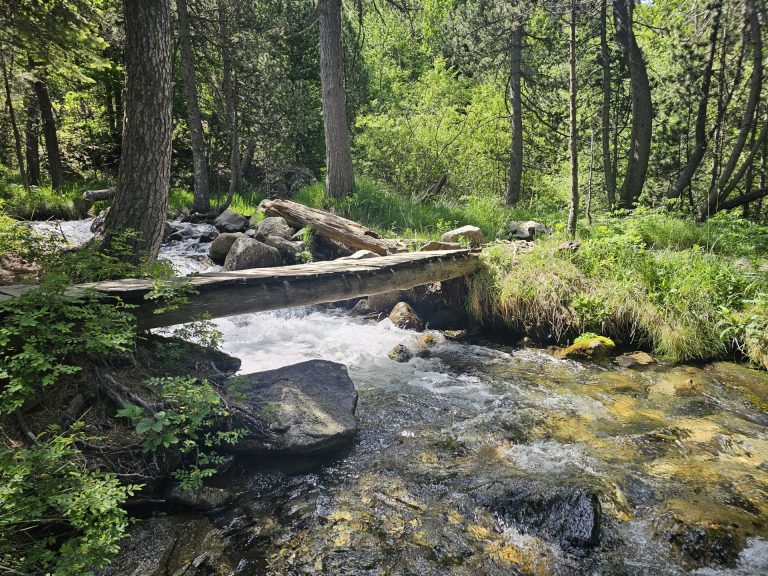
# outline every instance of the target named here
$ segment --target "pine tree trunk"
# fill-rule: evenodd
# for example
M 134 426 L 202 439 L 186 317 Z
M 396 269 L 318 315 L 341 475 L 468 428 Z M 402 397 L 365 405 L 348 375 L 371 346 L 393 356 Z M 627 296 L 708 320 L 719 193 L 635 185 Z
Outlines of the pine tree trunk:
M 600 11 L 601 22 L 600 27 L 600 38 L 602 73 L 602 87 L 603 95 L 601 116 L 602 124 L 601 140 L 603 161 L 603 169 L 609 209 L 614 210 L 616 203 L 616 179 L 612 163 L 610 140 L 611 136 L 611 125 L 610 120 L 612 91 L 611 82 L 611 68 L 610 55 L 607 37 L 607 0 L 601 0 Z
M 28 183 L 31 186 L 38 186 L 40 182 L 39 132 L 39 112 L 34 92 L 29 86 L 24 95 L 24 104 L 26 120 L 25 125 L 25 153 Z
M 578 86 L 576 74 L 576 0 L 571 0 L 570 4 L 569 41 L 569 86 L 570 146 L 571 196 L 567 228 L 569 236 L 575 237 L 579 202 L 578 159 L 578 146 L 577 101 Z
M 105 234 L 104 245 L 108 249 L 113 238 L 122 231 L 133 230 L 139 235 L 133 243 L 134 253 L 125 258 L 133 262 L 156 259 L 162 239 L 170 180 L 172 114 L 171 109 L 172 79 L 172 50 L 169 0 L 123 0 L 125 20 L 125 70 L 126 76 L 125 111 L 121 160 L 115 196 L 104 225 Z
M 206 213 L 210 210 L 207 159 L 206 159 L 204 135 L 198 98 L 196 79 L 187 5 L 186 0 L 176 0 L 178 19 L 179 45 L 183 71 L 187 110 L 187 117 L 192 149 L 194 178 L 194 194 L 193 211 L 200 213 Z
M 344 88 L 342 44 L 341 39 L 341 0 L 319 0 L 320 74 L 321 78 L 327 173 L 326 191 L 329 196 L 337 198 L 346 196 L 352 192 L 354 187 L 354 178 L 351 155 L 348 121 L 346 114 L 346 97 Z
M 22 182 L 24 186 L 28 186 L 28 181 L 25 168 L 24 156 L 22 150 L 21 136 L 18 126 L 17 119 L 13 105 L 9 76 L 6 62 L 5 53 L 0 58 L 0 64 L 2 67 L 2 72 L 4 84 L 6 100 L 6 107 L 8 111 L 14 137 L 15 152 L 18 166 Z
M 227 197 L 222 209 L 230 207 L 236 193 L 240 191 L 241 176 L 237 108 L 237 103 L 232 72 L 232 62 L 229 30 L 225 0 L 218 0 L 218 7 L 219 29 L 221 47 L 222 65 L 222 91 L 225 103 L 230 142 L 230 180 Z
M 666 193 L 666 198 L 673 199 L 679 198 L 685 188 L 689 186 L 706 152 L 708 143 L 706 129 L 708 118 L 708 107 L 713 68 L 716 52 L 722 9 L 722 1 L 717 1 L 712 7 L 712 26 L 708 42 L 708 47 L 704 70 L 702 76 L 701 88 L 695 126 L 695 147 L 693 153 L 689 156 L 681 174 Z
M 633 18 L 634 0 L 614 0 L 613 5 L 613 14 L 617 42 L 622 52 L 630 75 L 632 123 L 630 137 L 630 145 L 625 176 L 620 193 L 619 204 L 621 208 L 632 209 L 641 195 L 645 183 L 651 148 L 652 126 L 652 107 L 650 87 L 647 71 L 642 52 L 637 43 L 633 31 Z
M 59 191 L 63 189 L 64 181 L 63 169 L 62 166 L 56 125 L 49 93 L 47 85 L 44 80 L 37 78 L 34 82 L 34 87 L 41 119 L 48 163 L 49 172 L 53 189 Z
M 508 181 L 506 193 L 506 203 L 512 205 L 518 203 L 521 197 L 522 174 L 523 168 L 523 135 L 521 89 L 521 58 L 524 29 L 522 23 L 515 23 L 511 33 L 510 42 L 510 63 L 509 86 L 510 112 L 511 146 Z

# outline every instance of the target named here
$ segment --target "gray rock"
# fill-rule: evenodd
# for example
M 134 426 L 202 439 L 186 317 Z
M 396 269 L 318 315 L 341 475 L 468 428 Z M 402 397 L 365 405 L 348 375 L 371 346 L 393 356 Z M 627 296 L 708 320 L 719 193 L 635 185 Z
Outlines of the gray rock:
M 248 226 L 248 220 L 241 214 L 232 210 L 224 210 L 214 221 L 213 225 L 221 232 L 240 232 L 245 230 Z
M 240 232 L 235 233 L 221 233 L 211 244 L 208 253 L 211 260 L 218 264 L 223 264 L 232 246 L 239 238 L 243 238 L 244 234 Z
M 218 230 L 213 226 L 209 224 L 194 224 L 186 222 L 166 222 L 166 241 L 179 241 L 191 239 L 197 239 L 201 242 L 210 242 L 219 236 Z
M 256 222 L 254 220 L 257 216 L 251 218 L 251 225 L 255 230 L 255 238 L 262 241 L 269 236 L 275 236 L 290 240 L 295 231 L 289 226 L 284 218 L 280 217 L 268 217 Z
M 274 248 L 277 249 L 284 262 L 292 263 L 296 260 L 296 255 L 303 251 L 304 247 L 303 243 L 291 241 L 279 236 L 268 236 L 260 240 L 265 244 Z
M 418 251 L 437 251 L 452 250 L 456 250 L 461 248 L 461 244 L 454 242 L 442 242 L 433 240 L 433 241 L 428 242 L 421 247 Z
M 511 240 L 523 240 L 530 241 L 538 236 L 545 235 L 549 235 L 553 233 L 552 229 L 536 221 L 530 221 L 522 222 L 510 221 L 499 231 L 499 237 Z
M 560 244 L 558 248 L 558 252 L 576 252 L 580 248 L 581 244 L 580 242 L 571 241 L 567 241 Z
M 214 508 L 232 499 L 234 495 L 230 492 L 223 489 L 205 486 L 197 490 L 188 490 L 184 489 L 178 484 L 174 484 L 168 488 L 165 494 L 165 498 L 168 502 L 192 508 L 203 510 Z
M 359 250 L 352 254 L 338 259 L 339 260 L 361 260 L 371 258 L 376 258 L 380 256 L 372 251 L 366 250 Z
M 277 249 L 256 240 L 247 237 L 243 237 L 236 240 L 230 249 L 228 253 L 223 266 L 223 270 L 227 271 L 231 271 L 280 266 L 281 262 L 280 254 Z
M 367 304 L 370 310 L 378 312 L 389 313 L 397 303 L 402 300 L 402 291 L 391 291 L 382 293 L 369 295 L 367 300 Z
M 479 247 L 483 241 L 483 235 L 481 229 L 475 226 L 468 225 L 452 230 L 443 234 L 440 241 L 447 243 L 461 243 L 459 242 L 462 238 L 469 243 L 471 247 Z
M 618 356 L 613 360 L 620 366 L 626 368 L 631 368 L 639 366 L 646 366 L 655 363 L 655 359 L 649 354 L 638 350 L 637 352 L 627 353 Z
M 403 344 L 398 344 L 388 353 L 388 357 L 393 360 L 397 362 L 404 363 L 409 361 L 413 356 L 409 349 Z
M 252 433 L 233 446 L 226 448 L 235 452 L 253 454 L 307 454 L 325 451 L 336 447 L 350 440 L 358 426 L 355 416 L 358 394 L 345 366 L 332 362 L 320 360 L 312 360 L 270 371 L 235 377 L 228 382 L 232 390 L 236 392 L 241 404 L 250 411 L 250 419 L 235 424 L 244 427 Z M 252 420 L 263 422 L 263 430 L 253 428 Z
M 423 329 L 424 325 L 422 320 L 409 304 L 403 302 L 399 302 L 394 306 L 388 318 L 397 326 L 401 328 L 415 330 L 419 331 Z

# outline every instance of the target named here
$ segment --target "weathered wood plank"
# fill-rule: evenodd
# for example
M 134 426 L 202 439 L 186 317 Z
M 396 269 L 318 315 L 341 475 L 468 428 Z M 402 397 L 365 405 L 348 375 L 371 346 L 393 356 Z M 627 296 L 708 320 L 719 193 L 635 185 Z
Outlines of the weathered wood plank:
M 298 203 L 286 200 L 263 200 L 260 205 L 266 216 L 281 216 L 291 225 L 301 227 L 310 226 L 318 235 L 331 239 L 351 248 L 369 250 L 380 255 L 391 254 L 402 251 L 401 244 L 395 240 L 383 239 L 373 231 L 355 222 L 325 211 L 308 207 Z

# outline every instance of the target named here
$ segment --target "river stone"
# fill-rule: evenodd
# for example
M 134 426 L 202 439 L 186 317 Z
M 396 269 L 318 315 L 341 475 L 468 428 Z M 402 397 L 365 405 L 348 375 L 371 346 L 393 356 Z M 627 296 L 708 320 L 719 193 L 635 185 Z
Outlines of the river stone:
M 295 231 L 289 226 L 284 218 L 280 217 L 267 217 L 254 224 L 252 217 L 251 225 L 255 230 L 255 237 L 259 240 L 263 240 L 269 236 L 277 236 L 285 239 L 290 240 Z
M 627 353 L 618 356 L 613 360 L 620 366 L 626 368 L 631 368 L 639 366 L 647 366 L 655 363 L 654 358 L 649 354 L 638 350 L 637 352 Z
M 540 482 L 533 482 L 507 486 L 500 493 L 480 502 L 491 510 L 501 530 L 513 527 L 519 531 L 536 535 L 550 541 L 558 542 L 563 549 L 570 551 L 591 548 L 599 544 L 602 512 L 598 496 L 591 490 L 577 486 L 565 484 L 556 485 Z
M 260 455 L 271 454 L 310 454 L 332 449 L 350 440 L 357 428 L 355 413 L 358 395 L 344 365 L 324 360 L 312 360 L 274 370 L 235 377 L 229 381 L 241 404 L 250 410 L 252 419 L 263 421 L 264 430 L 253 430 L 250 422 L 236 423 L 252 432 L 234 446 L 226 448 L 235 452 Z
M 566 348 L 556 352 L 556 356 L 566 359 L 579 360 L 599 360 L 608 358 L 616 345 L 608 338 L 601 336 L 596 337 L 585 339 Z
M 120 551 L 111 564 L 101 572 L 101 576 L 201 576 L 234 574 L 237 566 L 237 559 L 233 561 L 227 558 L 225 550 L 226 545 L 210 521 L 204 518 L 194 518 L 187 516 L 150 517 L 131 526 L 128 538 L 120 542 Z
M 462 239 L 469 242 L 470 246 L 479 247 L 483 241 L 483 235 L 481 229 L 475 226 L 469 225 L 464 226 L 444 233 L 441 238 L 441 241 L 447 243 L 458 243 Z
M 412 358 L 412 354 L 406 346 L 402 344 L 398 344 L 388 353 L 388 357 L 393 360 L 397 362 L 403 363 L 407 362 Z
M 410 305 L 404 302 L 399 302 L 394 306 L 388 318 L 397 326 L 401 328 L 420 331 L 424 326 L 422 321 Z
M 241 214 L 232 210 L 225 210 L 214 220 L 213 225 L 221 232 L 240 232 L 245 230 L 248 226 L 248 220 Z
M 257 268 L 263 268 L 280 266 L 281 262 L 280 253 L 274 248 L 256 240 L 247 237 L 243 237 L 236 240 L 230 249 L 224 263 L 223 270 L 228 271 L 233 271 Z
M 165 498 L 168 502 L 192 508 L 203 510 L 214 508 L 232 499 L 234 494 L 226 490 L 218 488 L 205 486 L 193 490 L 182 488 L 180 484 L 175 483 L 166 490 Z
M 460 244 L 456 242 L 446 242 L 436 241 L 432 240 L 420 247 L 419 251 L 437 251 L 456 250 L 461 248 Z
M 304 247 L 303 242 L 294 242 L 286 239 L 280 236 L 268 236 L 260 240 L 265 244 L 278 250 L 284 262 L 294 263 L 296 255 L 303 251 Z
M 245 237 L 244 233 L 239 232 L 235 233 L 221 233 L 211 244 L 208 251 L 208 255 L 215 263 L 220 265 L 224 263 L 229 252 L 236 240 Z

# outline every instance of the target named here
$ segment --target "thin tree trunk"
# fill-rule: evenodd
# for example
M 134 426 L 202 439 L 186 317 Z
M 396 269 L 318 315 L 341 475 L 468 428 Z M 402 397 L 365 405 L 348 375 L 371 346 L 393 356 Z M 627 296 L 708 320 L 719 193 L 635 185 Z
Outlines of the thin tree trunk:
M 183 71 L 186 101 L 188 126 L 190 134 L 193 161 L 194 183 L 194 194 L 193 211 L 200 213 L 206 213 L 210 210 L 208 176 L 207 162 L 203 129 L 199 104 L 197 87 L 187 5 L 186 0 L 176 0 L 178 19 L 179 45 Z
M 625 176 L 620 194 L 619 206 L 631 210 L 640 197 L 645 183 L 651 148 L 652 128 L 652 107 L 650 87 L 647 71 L 642 52 L 637 44 L 633 29 L 633 20 L 634 0 L 614 0 L 613 5 L 613 12 L 617 43 L 621 48 L 630 76 L 632 116 L 632 124 L 630 138 L 630 145 Z
M 590 155 L 587 186 L 586 211 L 586 217 L 589 225 L 592 225 L 591 207 L 592 201 L 592 186 L 593 178 L 594 156 L 594 129 L 590 124 Z
M 54 117 L 49 93 L 47 85 L 44 80 L 37 78 L 33 83 L 36 95 L 42 123 L 42 127 L 45 144 L 52 187 L 58 191 L 63 189 L 64 181 L 63 170 L 62 166 L 56 125 Z
M 524 30 L 522 23 L 516 22 L 513 27 L 510 38 L 510 66 L 509 83 L 511 146 L 508 181 L 506 193 L 506 202 L 510 205 L 517 204 L 521 197 L 522 174 L 523 168 L 523 135 L 521 85 L 521 67 L 522 45 Z
M 2 68 L 6 100 L 6 105 L 10 118 L 14 139 L 16 158 L 22 182 L 25 187 L 29 185 L 25 168 L 24 156 L 22 150 L 21 135 L 18 127 L 17 118 L 13 106 L 9 76 L 4 52 L 0 57 L 0 64 Z
M 241 176 L 237 109 L 237 105 L 232 72 L 232 62 L 228 18 L 225 0 L 218 0 L 219 33 L 220 37 L 222 62 L 222 90 L 225 102 L 230 144 L 230 181 L 226 200 L 221 209 L 225 210 L 230 206 L 236 193 L 240 192 L 240 174 Z
M 328 195 L 336 198 L 343 197 L 351 193 L 354 187 L 354 179 L 349 138 L 349 130 L 346 112 L 346 99 L 343 74 L 343 58 L 341 38 L 341 0 L 319 0 L 318 10 L 319 18 L 320 69 L 326 154 L 327 174 L 326 190 Z
M 722 1 L 717 1 L 712 7 L 712 26 L 709 38 L 707 54 L 702 78 L 700 96 L 695 124 L 695 147 L 693 153 L 688 158 L 685 166 L 677 179 L 668 190 L 665 196 L 670 199 L 679 198 L 685 188 L 689 186 L 706 152 L 708 143 L 706 125 L 711 82 L 713 74 L 713 66 L 715 58 L 722 10 Z
M 121 160 L 115 196 L 104 225 L 104 246 L 110 248 L 112 239 L 122 231 L 134 230 L 137 234 L 136 240 L 129 241 L 135 250 L 124 259 L 134 262 L 156 259 L 162 239 L 170 183 L 172 116 L 172 45 L 169 0 L 123 0 L 125 23 L 125 68 L 126 78 L 125 111 Z
M 601 24 L 600 29 L 601 62 L 603 75 L 602 82 L 603 99 L 602 104 L 602 130 L 601 134 L 602 142 L 603 169 L 609 209 L 613 210 L 616 204 L 616 177 L 612 167 L 610 142 L 611 132 L 610 120 L 611 104 L 611 70 L 610 55 L 607 37 L 607 0 L 601 0 L 600 11 Z
M 39 132 L 39 112 L 36 101 L 36 97 L 31 87 L 28 87 L 24 96 L 25 100 L 24 104 L 26 120 L 25 125 L 25 152 L 28 183 L 31 186 L 38 186 L 40 182 Z
M 570 0 L 569 70 L 570 100 L 569 104 L 570 120 L 570 158 L 571 180 L 571 199 L 567 226 L 569 235 L 574 238 L 576 232 L 576 226 L 578 214 L 579 198 L 578 165 L 578 137 L 577 114 L 577 97 L 578 87 L 576 75 L 576 0 Z
M 762 87 L 763 68 L 762 57 L 762 36 L 759 15 L 755 5 L 755 0 L 745 0 L 746 19 L 749 24 L 753 61 L 752 74 L 750 82 L 750 89 L 738 136 L 725 165 L 709 192 L 707 199 L 700 207 L 697 214 L 697 220 L 704 220 L 718 211 L 718 204 L 724 201 L 735 185 L 726 188 L 739 160 L 753 124 L 756 119 L 756 113 L 760 98 L 760 94 Z

